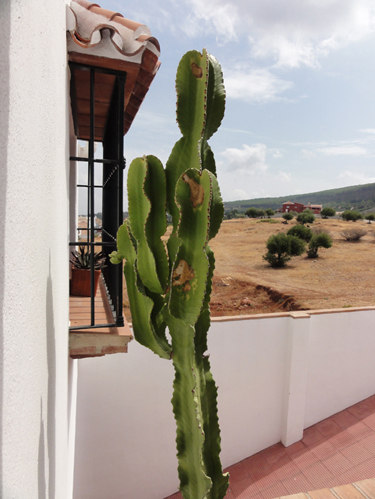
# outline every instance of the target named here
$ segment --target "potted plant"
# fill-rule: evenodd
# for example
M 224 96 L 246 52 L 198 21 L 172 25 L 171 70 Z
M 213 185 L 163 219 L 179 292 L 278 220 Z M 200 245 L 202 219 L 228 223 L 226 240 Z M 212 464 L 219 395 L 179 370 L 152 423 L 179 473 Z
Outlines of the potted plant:
M 79 251 L 73 250 L 71 253 L 70 263 L 72 264 L 71 273 L 72 276 L 71 281 L 71 296 L 91 296 L 91 252 L 83 246 L 79 246 Z M 96 294 L 97 287 L 102 268 L 105 267 L 106 256 L 102 251 L 93 254 L 94 274 L 94 296 Z

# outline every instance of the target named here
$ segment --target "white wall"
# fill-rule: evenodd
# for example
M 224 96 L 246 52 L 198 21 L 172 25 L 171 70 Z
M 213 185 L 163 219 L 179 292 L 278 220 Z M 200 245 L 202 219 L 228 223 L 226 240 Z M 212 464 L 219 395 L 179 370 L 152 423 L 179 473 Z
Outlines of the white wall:
M 0 399 L 1 453 L 0 469 L 2 498 L 67 498 L 68 426 L 68 270 L 67 266 L 68 204 L 68 100 L 65 22 L 65 0 L 58 0 L 47 3 L 41 0 L 26 1 L 2 0 L 0 4 L 0 16 L 2 23 L 2 41 L 0 45 L 0 210 L 1 216 L 0 269 L 0 383 L 2 395 Z
M 375 393 L 375 364 L 372 359 L 375 348 L 375 309 L 364 311 L 351 311 L 323 314 L 298 312 L 253 319 L 222 322 L 214 321 L 209 332 L 209 349 L 213 374 L 218 386 L 218 404 L 222 441 L 222 462 L 225 467 L 281 441 L 287 446 L 302 438 L 304 428 L 345 408 Z M 132 341 L 127 354 L 79 360 L 76 453 L 74 484 L 74 499 L 161 499 L 177 490 L 178 485 L 175 443 L 175 425 L 171 407 L 173 368 L 171 363 L 160 359 L 143 347 Z

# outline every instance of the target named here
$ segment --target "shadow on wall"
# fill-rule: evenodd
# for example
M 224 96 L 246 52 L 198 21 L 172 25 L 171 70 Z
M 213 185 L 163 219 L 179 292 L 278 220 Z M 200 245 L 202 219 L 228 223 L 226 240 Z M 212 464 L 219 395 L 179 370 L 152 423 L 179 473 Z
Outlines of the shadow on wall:
M 41 400 L 40 423 L 39 447 L 38 454 L 38 499 L 54 498 L 56 489 L 56 456 L 55 452 L 56 442 L 56 348 L 53 303 L 53 295 L 51 273 L 51 258 L 50 256 L 49 275 L 47 280 L 46 295 L 46 331 L 47 361 L 48 371 L 47 414 L 43 408 L 43 400 Z M 48 486 L 47 488 L 46 475 L 48 476 Z M 47 440 L 47 448 L 45 443 Z M 46 451 L 48 455 L 46 459 Z
M 0 286 L 0 394 L 3 393 L 4 331 L 3 312 L 4 314 L 4 257 L 5 245 L 4 241 L 5 221 L 4 217 L 6 202 L 7 170 L 7 159 L 9 112 L 9 51 L 10 29 L 10 0 L 0 1 L 0 18 L 2 21 L 2 42 L 0 45 L 0 65 L 1 69 L 0 76 L 0 215 Z M 2 426 L 3 414 L 2 397 L 0 397 L 0 476 L 3 476 L 2 452 Z M 3 484 L 0 482 L 0 497 L 4 497 L 3 488 Z

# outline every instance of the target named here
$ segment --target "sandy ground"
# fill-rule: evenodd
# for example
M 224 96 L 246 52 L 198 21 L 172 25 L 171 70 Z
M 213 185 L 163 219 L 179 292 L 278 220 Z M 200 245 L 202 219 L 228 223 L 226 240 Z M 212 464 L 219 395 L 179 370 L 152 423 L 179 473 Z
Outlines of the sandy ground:
M 254 314 L 293 310 L 323 309 L 375 305 L 375 224 L 369 224 L 365 221 L 349 222 L 338 220 L 325 220 L 318 218 L 311 227 L 323 228 L 329 231 L 333 239 L 333 247 L 328 249 L 319 248 L 319 256 L 316 260 L 309 259 L 304 255 L 292 258 L 283 268 L 277 269 L 272 268 L 261 258 L 266 252 L 266 241 L 270 235 L 286 231 L 296 223 L 291 221 L 286 225 L 282 224 L 280 219 L 275 219 L 276 223 L 261 222 L 253 219 L 240 219 L 224 221 L 218 235 L 210 243 L 215 254 L 216 264 L 211 301 L 211 315 L 216 316 Z M 347 242 L 341 235 L 341 231 L 348 228 L 362 228 L 368 232 L 359 242 Z M 124 301 L 126 317 L 130 318 L 126 296 Z

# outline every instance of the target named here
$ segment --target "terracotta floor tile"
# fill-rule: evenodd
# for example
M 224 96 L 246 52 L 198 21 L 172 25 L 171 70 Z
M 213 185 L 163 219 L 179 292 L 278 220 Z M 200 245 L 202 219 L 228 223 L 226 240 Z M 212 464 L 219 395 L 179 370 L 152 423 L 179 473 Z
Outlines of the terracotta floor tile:
M 321 422 L 316 424 L 316 429 L 325 437 L 330 437 L 340 432 L 341 430 L 340 426 L 333 420 L 333 419 L 329 418 Z
M 332 486 L 334 483 L 332 479 L 335 477 L 332 474 L 320 461 L 307 468 L 301 472 L 305 475 L 305 476 L 312 485 L 314 489 L 318 489 Z
M 308 447 L 310 447 L 316 444 L 324 439 L 324 437 L 318 430 L 315 426 L 313 426 L 304 430 L 304 432 L 302 442 Z
M 225 470 L 225 472 L 229 472 L 231 481 L 240 481 L 245 478 L 250 476 L 249 475 L 248 468 L 242 461 L 232 466 L 231 466 Z
M 324 440 L 317 445 L 313 448 L 312 447 L 312 451 L 321 461 L 329 457 L 337 452 L 337 450 L 328 440 Z
M 322 462 L 334 476 L 336 476 L 352 468 L 353 464 L 343 455 L 339 451 L 333 455 Z
M 281 481 L 282 481 L 288 478 L 292 478 L 301 473 L 301 471 L 299 467 L 292 461 L 290 462 L 285 464 L 279 468 L 275 470 L 275 473 Z
M 319 461 L 319 459 L 311 450 L 307 449 L 306 451 L 302 451 L 299 453 L 294 455 L 293 458 L 293 462 L 298 466 L 300 470 L 302 470 L 306 468 Z
M 351 413 L 347 410 L 345 410 L 336 414 L 331 417 L 333 421 L 335 421 L 341 429 L 345 429 L 358 422 L 358 419 Z
M 353 465 L 357 465 L 364 461 L 373 457 L 372 453 L 367 449 L 359 442 L 357 442 L 350 446 L 345 449 L 341 450 L 341 452 Z
M 375 434 L 374 432 L 368 436 L 367 437 L 360 440 L 361 445 L 362 445 L 367 449 L 375 456 Z
M 363 419 L 362 422 L 367 426 L 370 428 L 375 431 L 375 413 L 374 413 L 369 416 Z
M 307 446 L 301 441 L 299 441 L 285 448 L 285 451 L 289 456 L 293 457 L 293 455 L 298 453 L 302 451 L 307 449 Z
M 360 421 L 354 425 L 351 426 L 347 431 L 358 441 L 372 434 L 373 432 L 370 428 L 361 421 Z
M 286 455 L 286 448 L 280 443 L 278 443 L 268 448 L 263 451 L 262 452 L 263 457 L 265 458 L 269 465 L 271 465 L 271 466 L 277 462 L 281 459 Z
M 359 402 L 359 403 L 348 408 L 347 410 L 352 414 L 359 419 L 362 419 L 368 416 L 374 411 L 373 402 L 368 403 L 367 404 L 365 399 L 365 401 Z
M 283 484 L 288 491 L 289 494 L 295 494 L 301 492 L 306 492 L 311 489 L 312 486 L 308 479 L 301 473 L 296 476 L 282 481 Z
M 334 445 L 334 446 L 337 450 L 341 450 L 351 445 L 352 444 L 357 442 L 357 438 L 351 433 L 350 433 L 349 429 L 344 429 L 346 430 L 343 430 L 339 433 L 329 438 L 329 442 Z
M 260 491 L 256 484 L 252 480 L 249 476 L 241 480 L 230 480 L 230 487 L 231 491 L 236 498 L 240 496 L 245 493 L 248 494 L 243 497 L 252 497 L 260 493 Z
M 269 488 L 264 490 L 261 492 L 263 499 L 272 499 L 283 496 L 288 494 L 288 492 L 285 486 L 280 482 L 275 485 Z

